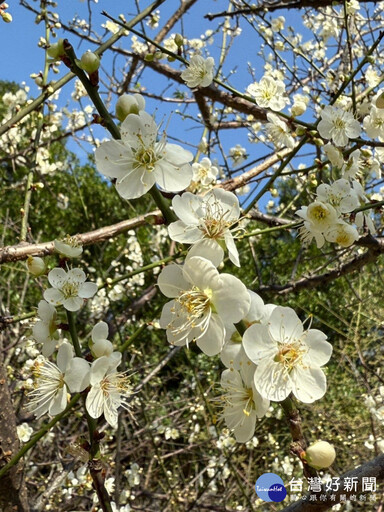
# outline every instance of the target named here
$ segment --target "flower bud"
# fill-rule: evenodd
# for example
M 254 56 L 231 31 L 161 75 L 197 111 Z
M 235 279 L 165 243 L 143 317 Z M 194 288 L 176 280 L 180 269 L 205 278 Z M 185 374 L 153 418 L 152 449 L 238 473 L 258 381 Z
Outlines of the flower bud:
M 383 109 L 384 107 L 384 92 L 383 92 L 377 97 L 376 102 L 376 107 L 379 109 Z
M 90 74 L 93 73 L 99 69 L 100 64 L 100 60 L 99 56 L 92 52 L 88 51 L 83 54 L 80 61 L 77 62 L 78 66 L 85 71 Z
M 291 112 L 292 116 L 296 117 L 301 115 L 306 111 L 307 107 L 307 106 L 304 101 L 299 101 L 294 103 L 291 109 Z
M 174 41 L 175 43 L 179 48 L 182 47 L 184 43 L 184 39 L 182 35 L 178 33 L 177 33 L 174 38 Z
M 1 12 L 1 16 L 3 20 L 5 23 L 9 23 L 12 22 L 13 19 L 11 14 L 7 12 Z
M 119 120 L 122 121 L 130 114 L 138 114 L 142 110 L 144 110 L 145 106 L 145 100 L 140 94 L 136 93 L 132 95 L 125 94 L 119 97 L 116 104 L 116 115 Z
M 39 257 L 28 256 L 26 264 L 27 268 L 30 273 L 31 274 L 36 277 L 40 276 L 46 272 L 46 267 L 45 263 L 43 259 Z
M 308 465 L 318 470 L 331 466 L 335 459 L 336 453 L 334 447 L 329 443 L 325 441 L 317 441 L 309 446 L 306 451 L 305 459 Z
M 97 340 L 91 347 L 91 351 L 94 356 L 94 357 L 98 358 L 103 356 L 107 356 L 107 357 L 111 355 L 113 351 L 113 347 L 112 343 L 108 340 L 104 339 L 106 340 Z
M 58 60 L 63 56 L 65 55 L 63 39 L 59 39 L 56 43 L 52 44 L 47 50 L 47 52 L 48 56 L 54 60 Z

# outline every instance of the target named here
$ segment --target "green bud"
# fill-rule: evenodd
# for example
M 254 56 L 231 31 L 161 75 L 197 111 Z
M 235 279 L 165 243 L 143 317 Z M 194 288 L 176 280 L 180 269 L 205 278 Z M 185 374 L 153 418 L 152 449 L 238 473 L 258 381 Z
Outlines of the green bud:
M 13 19 L 11 14 L 7 12 L 1 12 L 1 16 L 3 20 L 5 23 L 9 23 L 12 22 Z
M 43 259 L 39 257 L 28 256 L 26 264 L 28 270 L 33 276 L 37 277 L 45 273 L 46 271 L 46 267 L 45 263 Z
M 126 94 L 120 96 L 116 104 L 116 115 L 119 120 L 122 121 L 130 114 L 138 114 L 142 110 L 144 110 L 145 106 L 145 100 L 140 94 L 136 93 L 132 95 Z
M 56 43 L 52 44 L 47 50 L 47 52 L 48 56 L 54 60 L 58 60 L 63 56 L 65 55 L 64 47 L 64 43 L 63 39 L 59 39 Z
M 179 48 L 182 47 L 184 43 L 184 39 L 182 35 L 178 33 L 177 33 L 174 38 L 174 41 L 175 43 Z
M 152 62 L 154 59 L 154 55 L 151 53 L 149 53 L 145 55 L 144 60 L 148 62 Z
M 96 72 L 99 68 L 100 64 L 100 60 L 99 56 L 92 52 L 88 51 L 83 54 L 80 61 L 77 62 L 78 66 L 85 71 L 90 74 Z
M 174 57 L 170 56 L 167 57 L 168 62 L 174 62 L 176 59 Z

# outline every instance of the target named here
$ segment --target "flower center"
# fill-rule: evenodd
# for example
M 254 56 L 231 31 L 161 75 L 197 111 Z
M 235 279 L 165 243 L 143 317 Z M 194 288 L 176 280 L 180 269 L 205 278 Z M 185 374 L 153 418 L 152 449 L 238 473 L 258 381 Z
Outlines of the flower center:
M 333 122 L 334 128 L 338 130 L 344 130 L 346 126 L 346 122 L 341 118 L 336 118 Z
M 135 155 L 135 159 L 138 167 L 144 167 L 149 172 L 153 171 L 158 160 L 159 160 L 158 156 L 155 151 L 152 147 L 148 147 L 142 146 L 136 151 Z
M 203 292 L 196 287 L 195 287 L 190 290 L 183 292 L 177 299 L 177 300 L 185 311 L 190 317 L 198 318 L 206 313 L 210 306 L 210 299 L 207 294 Z
M 61 290 L 64 295 L 65 299 L 67 299 L 72 297 L 76 297 L 78 294 L 78 283 L 68 282 L 66 283 L 65 283 L 61 289 Z
M 284 344 L 282 348 L 278 352 L 276 356 L 274 357 L 274 361 L 283 364 L 284 368 L 290 373 L 295 366 L 302 364 L 302 359 L 305 353 L 305 351 L 300 343 L 301 342 L 296 341 L 288 344 Z
M 201 221 L 199 228 L 204 234 L 205 238 L 219 239 L 223 238 L 225 233 L 232 224 L 226 220 L 227 215 L 228 217 L 229 210 L 224 211 L 222 205 L 217 202 L 213 203 L 213 205 L 206 203 L 205 207 L 206 211 L 205 217 Z

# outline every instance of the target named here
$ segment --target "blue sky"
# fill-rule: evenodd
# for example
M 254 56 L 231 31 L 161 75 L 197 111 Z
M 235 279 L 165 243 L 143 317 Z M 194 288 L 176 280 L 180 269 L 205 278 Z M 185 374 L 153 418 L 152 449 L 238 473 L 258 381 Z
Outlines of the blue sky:
M 44 51 L 37 46 L 39 38 L 44 35 L 44 23 L 35 24 L 35 15 L 17 3 L 9 1 L 9 11 L 13 17 L 13 23 L 0 25 L 0 44 L 3 50 L 0 60 L 3 73 L 0 78 L 21 83 L 25 81 L 30 88 L 31 97 L 35 97 L 40 93 L 29 75 L 43 70 L 44 58 Z M 263 75 L 262 61 L 257 55 L 261 41 L 257 39 L 255 31 L 250 28 L 249 24 L 242 20 L 241 27 L 243 31 L 240 37 L 236 38 L 223 71 L 225 75 L 233 68 L 237 72 L 231 75 L 229 82 L 243 92 L 252 79 L 248 69 L 248 62 L 252 62 L 257 80 Z M 219 21 L 209 22 L 203 15 L 209 12 L 219 12 L 228 9 L 228 2 L 223 0 L 199 0 L 184 17 L 181 25 L 176 26 L 171 32 L 182 31 L 188 39 L 198 38 L 208 29 L 215 29 Z M 111 35 L 100 26 L 107 20 L 101 13 L 103 9 L 116 18 L 122 12 L 128 20 L 137 13 L 136 1 L 100 0 L 97 4 L 91 2 L 92 12 L 92 22 L 98 33 L 104 35 L 104 41 Z M 169 134 L 184 140 L 188 144 L 196 147 L 202 134 L 202 126 L 192 120 L 184 123 L 180 114 L 175 113 L 170 117 Z M 247 129 L 222 131 L 221 140 L 224 153 L 228 154 L 229 148 L 239 143 L 246 147 L 252 160 L 261 156 L 259 148 L 248 143 Z M 79 0 L 58 0 L 57 12 L 59 12 L 63 23 L 68 23 L 76 15 L 82 19 L 88 19 L 88 4 Z M 152 113 L 156 108 L 156 121 L 167 123 L 171 112 L 178 108 L 183 109 L 182 105 L 153 102 L 149 99 L 146 110 Z M 164 78 L 153 72 L 147 72 L 141 83 L 150 93 L 153 83 L 156 87 L 156 92 L 163 90 L 165 95 L 167 82 Z M 107 69 L 115 65 L 118 70 L 117 76 L 122 77 L 125 60 L 120 58 L 113 62 L 111 53 L 106 51 L 101 64 Z M 161 17 L 160 28 L 179 4 L 174 0 L 167 0 L 160 8 Z M 71 34 L 58 32 L 58 37 L 66 37 L 72 42 L 79 56 L 88 49 L 93 49 L 91 43 L 83 42 L 79 47 L 77 38 Z M 209 52 L 218 63 L 222 35 L 219 33 L 208 47 Z M 272 16 L 285 15 L 287 25 L 298 26 L 297 11 L 281 11 Z M 58 104 L 62 106 L 69 103 L 73 86 L 73 82 L 63 88 Z M 78 153 L 81 159 L 86 158 L 86 154 L 82 153 L 77 144 L 69 142 L 69 148 Z M 58 76 L 51 73 L 50 79 L 55 80 L 63 76 L 68 72 L 62 64 Z M 131 35 L 118 43 L 124 48 L 129 50 L 131 43 Z M 144 28 L 150 37 L 154 37 L 158 30 L 152 30 L 144 24 L 136 29 Z M 98 138 L 108 137 L 107 133 L 97 126 L 95 133 Z M 218 148 L 212 158 L 217 158 L 222 163 L 222 157 Z M 140 0 L 140 7 L 144 8 L 152 2 Z M 190 94 L 189 88 L 181 86 L 181 90 Z M 39 2 L 31 2 L 32 7 L 38 8 Z M 172 66 L 179 70 L 179 63 L 173 63 Z M 115 97 L 109 108 L 113 111 Z M 83 104 L 90 104 L 85 97 Z M 103 94 L 102 83 L 99 90 Z M 131 10 L 127 10 L 127 3 Z

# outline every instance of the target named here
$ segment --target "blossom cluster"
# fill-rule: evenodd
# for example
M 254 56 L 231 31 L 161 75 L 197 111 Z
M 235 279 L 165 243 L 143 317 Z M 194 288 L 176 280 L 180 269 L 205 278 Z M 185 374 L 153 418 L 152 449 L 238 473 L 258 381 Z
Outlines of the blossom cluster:
M 62 328 L 66 325 L 59 321 L 58 307 L 64 308 L 68 313 L 68 318 L 82 307 L 85 300 L 90 299 L 95 295 L 98 289 L 97 284 L 85 280 L 86 276 L 82 268 L 71 268 L 67 271 L 60 267 L 51 269 L 48 275 L 48 282 L 52 286 L 44 291 L 44 298 L 38 305 L 38 319 L 33 328 L 33 336 L 37 342 L 42 343 L 42 355 L 37 358 L 32 369 L 35 379 L 34 389 L 30 394 L 29 408 L 38 418 L 47 413 L 53 416 L 65 411 L 71 393 L 86 392 L 86 409 L 89 416 L 96 419 L 103 415 L 106 421 L 113 427 L 117 428 L 118 410 L 120 406 L 127 409 L 132 392 L 128 375 L 116 371 L 121 362 L 121 352 L 114 351 L 112 343 L 108 339 L 108 326 L 104 321 L 99 322 L 93 327 L 89 344 L 90 354 L 85 358 L 80 344 L 76 349 L 76 356 L 72 344 L 61 337 Z M 82 249 L 77 240 L 66 237 L 63 241 L 55 241 L 56 250 L 67 258 L 80 256 Z M 72 330 L 71 335 L 74 346 L 78 345 L 77 336 Z M 55 363 L 49 360 L 58 347 Z

